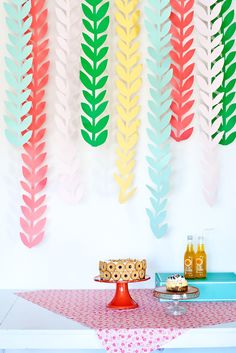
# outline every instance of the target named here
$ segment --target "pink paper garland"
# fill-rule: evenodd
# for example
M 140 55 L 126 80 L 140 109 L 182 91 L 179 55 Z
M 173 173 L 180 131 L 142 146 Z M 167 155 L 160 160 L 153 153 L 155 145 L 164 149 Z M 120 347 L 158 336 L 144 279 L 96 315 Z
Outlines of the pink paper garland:
M 30 127 L 32 135 L 28 143 L 23 146 L 25 151 L 22 155 L 22 159 L 24 163 L 22 170 L 24 179 L 21 184 L 24 191 L 23 198 L 24 204 L 21 208 L 23 215 L 20 219 L 21 227 L 23 231 L 20 235 L 22 241 L 26 246 L 30 248 L 40 243 L 44 236 L 44 229 L 46 222 L 44 215 L 47 206 L 45 204 L 46 194 L 42 193 L 46 186 L 47 180 L 46 176 L 48 167 L 45 163 L 46 155 L 44 138 L 46 130 L 44 126 L 46 119 L 46 115 L 44 111 L 46 104 L 44 100 L 45 91 L 44 89 L 48 81 L 48 74 L 49 62 L 47 59 L 49 51 L 48 46 L 48 41 L 46 38 L 48 29 L 47 18 L 48 12 L 45 6 L 45 0 L 32 0 L 30 14 L 32 17 L 32 23 L 31 27 L 32 35 L 30 43 L 33 45 L 32 55 L 33 61 L 31 71 L 33 75 L 32 83 L 29 87 L 31 91 L 29 99 L 32 103 L 32 107 L 30 113 L 32 116 L 32 123 Z
M 194 27 L 193 22 L 194 10 L 193 12 L 194 0 L 170 0 L 172 11 L 170 18 L 172 23 L 171 30 L 172 37 L 171 42 L 173 46 L 173 49 L 170 54 L 172 61 L 173 74 L 172 83 L 173 88 L 172 93 L 173 102 L 171 106 L 172 112 L 171 124 L 172 128 L 171 134 L 172 138 L 178 142 L 188 139 L 192 134 L 194 128 L 190 126 L 194 117 L 194 113 L 190 112 L 194 103 L 194 99 L 192 99 L 194 78 L 193 72 L 194 68 L 194 64 L 192 60 L 195 50 L 193 47 L 193 33 Z
M 140 289 L 136 290 L 131 290 L 131 295 L 139 305 L 139 308 L 131 310 L 112 310 L 106 308 L 106 303 L 110 301 L 114 294 L 114 290 L 47 290 L 19 293 L 17 295 L 53 312 L 64 316 L 89 327 L 96 330 L 98 336 L 103 346 L 108 352 L 115 353 L 137 353 L 150 352 L 161 347 L 165 344 L 183 333 L 188 329 L 236 321 L 236 302 L 189 302 L 184 304 L 187 308 L 187 313 L 180 317 L 173 317 L 165 313 L 165 307 L 170 303 L 160 303 L 153 297 L 152 290 L 148 289 Z

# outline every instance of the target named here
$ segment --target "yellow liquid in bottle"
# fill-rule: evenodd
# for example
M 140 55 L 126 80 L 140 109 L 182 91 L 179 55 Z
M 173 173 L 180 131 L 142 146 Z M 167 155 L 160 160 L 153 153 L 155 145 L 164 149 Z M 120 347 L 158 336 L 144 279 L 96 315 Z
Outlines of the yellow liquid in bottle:
M 195 254 L 193 245 L 190 241 L 187 245 L 187 246 L 184 257 L 184 277 L 187 278 L 195 278 L 195 270 L 194 272 L 195 264 Z
M 202 241 L 200 241 L 198 245 L 197 251 L 195 257 L 195 274 L 196 278 L 205 278 L 207 270 L 206 271 L 207 265 L 207 256 L 206 254 L 204 245 Z

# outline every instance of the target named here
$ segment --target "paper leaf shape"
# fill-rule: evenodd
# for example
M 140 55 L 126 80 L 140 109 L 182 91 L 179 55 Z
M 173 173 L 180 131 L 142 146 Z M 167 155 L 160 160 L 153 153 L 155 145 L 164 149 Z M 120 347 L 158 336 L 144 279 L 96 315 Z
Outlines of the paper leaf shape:
M 137 8 L 138 0 L 125 1 L 121 0 L 115 0 L 117 11 L 115 15 L 117 25 L 116 30 L 118 37 L 118 48 L 117 55 L 118 64 L 116 68 L 118 79 L 116 83 L 118 94 L 118 103 L 117 110 L 119 116 L 117 122 L 118 131 L 117 136 L 118 145 L 117 152 L 118 159 L 116 163 L 119 174 L 115 174 L 115 179 L 119 187 L 119 202 L 124 203 L 133 195 L 136 190 L 133 186 L 134 175 L 133 170 L 135 166 L 135 156 L 136 152 L 135 148 L 138 140 L 138 128 L 141 122 L 137 118 L 140 108 L 138 101 L 139 98 L 137 94 L 140 91 L 142 66 L 139 62 L 139 44 L 136 40 L 140 30 L 139 21 L 140 14 Z
M 81 62 L 82 68 L 80 72 L 80 79 L 84 89 L 83 90 L 84 102 L 80 103 L 84 114 L 81 118 L 84 129 L 81 130 L 82 137 L 87 143 L 94 147 L 104 144 L 108 135 L 108 131 L 105 129 L 109 119 L 109 115 L 105 115 L 106 108 L 108 104 L 108 100 L 105 100 L 106 92 L 105 88 L 108 78 L 108 77 L 105 73 L 108 61 L 106 57 L 108 51 L 108 47 L 104 45 L 107 38 L 107 32 L 109 25 L 109 16 L 107 16 L 109 5 L 109 1 L 97 0 L 82 1 L 83 25 L 83 30 L 84 28 L 83 37 L 84 42 L 82 45 L 83 56 L 81 56 Z
M 83 194 L 83 186 L 81 180 L 81 174 L 77 140 L 78 140 L 78 132 L 77 125 L 79 110 L 79 93 L 80 87 L 78 74 L 79 68 L 78 58 L 80 54 L 79 46 L 80 40 L 80 26 L 78 26 L 81 17 L 80 4 L 77 0 L 56 0 L 56 13 L 57 45 L 56 52 L 57 56 L 56 61 L 56 113 L 55 120 L 58 133 L 57 147 L 58 157 L 57 165 L 58 167 L 58 175 L 57 182 L 59 186 L 59 192 L 65 201 L 74 204 L 80 201 Z
M 22 153 L 22 159 L 24 163 L 22 170 L 24 179 L 20 182 L 24 191 L 23 198 L 24 203 L 21 208 L 23 215 L 20 219 L 22 231 L 20 234 L 22 242 L 30 248 L 39 244 L 42 240 L 44 236 L 44 229 L 46 222 L 45 212 L 46 208 L 45 201 L 46 197 L 44 189 L 47 183 L 47 166 L 45 163 L 46 157 L 44 137 L 46 131 L 45 127 L 46 115 L 44 112 L 46 104 L 44 100 L 45 91 L 45 87 L 48 81 L 48 74 L 49 62 L 47 59 L 49 50 L 48 45 L 47 33 L 48 29 L 47 20 L 48 11 L 45 7 L 45 0 L 31 0 L 32 6 L 30 12 L 30 16 L 32 16 L 32 23 L 30 29 L 31 35 L 32 51 L 32 82 L 30 85 L 30 94 L 29 101 L 31 104 L 30 114 L 32 115 L 32 123 L 29 128 L 32 134 L 29 142 L 24 145 L 24 153 Z
M 149 75 L 148 73 L 151 99 L 148 103 L 150 111 L 148 115 L 149 125 L 147 132 L 149 140 L 149 148 L 150 154 L 147 158 L 149 175 L 151 180 L 151 185 L 147 186 L 151 195 L 150 200 L 151 204 L 151 208 L 146 210 L 148 215 L 152 232 L 158 238 L 164 237 L 168 229 L 166 218 L 167 195 L 169 190 L 170 168 L 170 138 L 171 128 L 170 123 L 171 113 L 170 109 L 171 101 L 171 91 L 170 84 L 172 77 L 172 73 L 170 55 L 170 22 L 169 18 L 171 10 L 168 0 L 149 0 L 149 7 L 145 9 L 147 19 L 145 23 L 149 39 L 151 45 L 148 49 L 150 59 L 147 60 Z
M 7 140 L 13 145 L 17 147 L 21 146 L 28 141 L 31 136 L 32 132 L 28 129 L 32 121 L 32 118 L 29 112 L 31 107 L 31 102 L 27 101 L 30 93 L 28 87 L 32 79 L 32 76 L 29 72 L 32 64 L 32 60 L 29 56 L 32 50 L 32 45 L 29 44 L 31 35 L 29 30 L 32 20 L 31 16 L 28 16 L 31 8 L 31 0 L 10 0 L 4 4 L 4 5 L 7 16 L 6 20 L 9 33 L 8 37 L 9 41 L 7 48 L 9 56 L 5 58 L 7 70 L 5 74 L 9 89 L 7 92 L 7 99 L 6 106 L 7 114 L 4 119 L 7 126 L 5 133 Z
M 219 144 L 228 145 L 232 143 L 236 138 L 236 100 L 235 98 L 236 94 L 235 90 L 236 78 L 236 62 L 235 39 L 236 27 L 234 5 L 234 1 L 230 0 L 224 0 L 221 9 L 220 16 L 222 19 L 220 31 L 222 35 L 223 50 L 221 53 L 221 55 L 224 60 L 224 64 L 222 69 L 223 73 L 223 79 L 219 92 L 223 94 L 222 107 L 220 114 L 221 118 L 221 125 L 219 129 L 219 133 L 224 132 Z M 213 24 L 218 26 L 219 19 Z
M 173 47 L 170 54 L 172 61 L 173 74 L 172 83 L 173 90 L 172 91 L 172 98 L 173 100 L 171 105 L 172 113 L 171 123 L 172 129 L 171 134 L 172 138 L 179 142 L 188 139 L 191 135 L 193 131 L 191 124 L 195 114 L 191 112 L 194 102 L 192 97 L 193 91 L 194 77 L 193 72 L 194 68 L 194 64 L 192 59 L 195 51 L 193 47 L 193 17 L 194 13 L 193 10 L 194 0 L 170 0 L 172 10 L 170 18 L 171 20 L 171 32 L 172 36 L 171 43 Z
M 222 69 L 224 64 L 224 60 L 220 55 L 224 47 L 221 44 L 221 35 L 219 32 L 222 20 L 219 16 L 221 9 L 221 3 L 216 4 L 215 0 L 199 0 L 196 9 L 195 25 L 197 33 L 197 38 L 199 47 L 198 50 L 197 67 L 198 71 L 197 78 L 199 89 L 200 102 L 199 103 L 199 122 L 201 129 L 203 152 L 203 163 L 202 167 L 203 173 L 203 189 L 206 200 L 211 207 L 216 202 L 219 175 L 219 171 L 217 147 L 219 141 L 222 137 L 222 132 L 216 135 L 222 120 L 219 115 L 222 108 L 222 98 L 223 94 L 218 92 L 219 88 L 222 84 L 223 76 Z M 214 53 L 218 53 L 216 59 Z

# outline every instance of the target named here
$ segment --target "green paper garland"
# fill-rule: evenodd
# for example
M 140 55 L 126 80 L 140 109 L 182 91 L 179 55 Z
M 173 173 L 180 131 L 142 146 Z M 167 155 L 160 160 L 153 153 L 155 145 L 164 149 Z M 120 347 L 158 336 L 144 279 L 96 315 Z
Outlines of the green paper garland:
M 9 88 L 7 92 L 7 97 L 8 99 L 5 104 L 6 106 L 7 114 L 4 119 L 7 126 L 5 133 L 7 140 L 16 147 L 19 147 L 25 144 L 31 137 L 33 131 L 27 131 L 32 122 L 32 116 L 29 114 L 32 104 L 28 99 L 30 95 L 30 90 L 28 88 L 32 80 L 32 74 L 27 74 L 32 65 L 32 58 L 29 57 L 32 51 L 32 45 L 28 44 L 32 35 L 29 31 L 32 20 L 31 16 L 27 17 L 29 15 L 31 7 L 31 0 L 16 0 L 6 2 L 4 5 L 7 16 L 6 20 L 9 33 L 9 44 L 7 45 L 8 55 L 5 59 L 7 69 L 5 75 Z
M 108 51 L 108 47 L 103 45 L 108 37 L 106 33 L 109 25 L 109 16 L 106 15 L 109 7 L 109 1 L 105 2 L 102 0 L 85 0 L 82 4 L 83 20 L 82 20 L 84 28 L 88 31 L 82 33 L 84 41 L 82 45 L 82 49 L 84 56 L 81 57 L 82 70 L 80 72 L 80 79 L 84 87 L 83 94 L 85 101 L 81 103 L 82 110 L 85 115 L 82 115 L 81 118 L 84 129 L 81 129 L 82 136 L 87 143 L 94 147 L 100 146 L 107 140 L 108 132 L 105 128 L 109 119 L 109 115 L 103 116 L 108 104 L 108 101 L 104 99 L 106 95 L 106 89 L 104 88 L 108 79 L 108 75 L 104 75 L 108 61 L 105 57 L 106 57 Z
M 222 109 L 220 113 L 222 123 L 219 129 L 219 132 L 223 132 L 223 136 L 219 144 L 228 145 L 232 143 L 236 138 L 236 133 L 235 129 L 236 121 L 236 104 L 235 97 L 236 93 L 235 90 L 236 78 L 235 74 L 236 70 L 236 53 L 234 49 L 235 45 L 235 41 L 234 36 L 236 31 L 235 12 L 232 8 L 232 0 L 224 0 L 222 6 L 220 14 L 222 18 L 222 24 L 221 28 L 223 49 L 222 54 L 223 59 L 224 57 L 223 73 L 224 75 L 222 84 L 218 92 L 223 93 L 222 104 Z

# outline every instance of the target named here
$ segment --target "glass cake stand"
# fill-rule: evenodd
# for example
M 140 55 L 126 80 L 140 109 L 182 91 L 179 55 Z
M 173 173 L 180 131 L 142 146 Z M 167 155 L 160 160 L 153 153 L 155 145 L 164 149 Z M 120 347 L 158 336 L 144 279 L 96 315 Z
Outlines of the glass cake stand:
M 153 294 L 155 298 L 161 299 L 170 300 L 171 304 L 167 307 L 167 311 L 170 315 L 174 316 L 178 316 L 186 313 L 186 308 L 184 305 L 180 305 L 179 302 L 182 300 L 186 300 L 193 299 L 198 297 L 200 293 L 198 288 L 192 286 L 188 286 L 188 290 L 185 292 L 175 292 L 167 291 L 165 286 L 160 286 L 162 287 L 156 287 L 154 290 Z
M 107 308 L 122 310 L 123 309 L 134 309 L 138 307 L 139 306 L 132 298 L 129 292 L 128 283 L 135 283 L 147 281 L 151 278 L 147 276 L 144 279 L 128 281 L 121 281 L 103 280 L 99 277 L 101 276 L 97 276 L 93 279 L 97 282 L 104 283 L 116 284 L 116 289 L 115 294 L 113 298 L 110 303 L 107 304 Z

